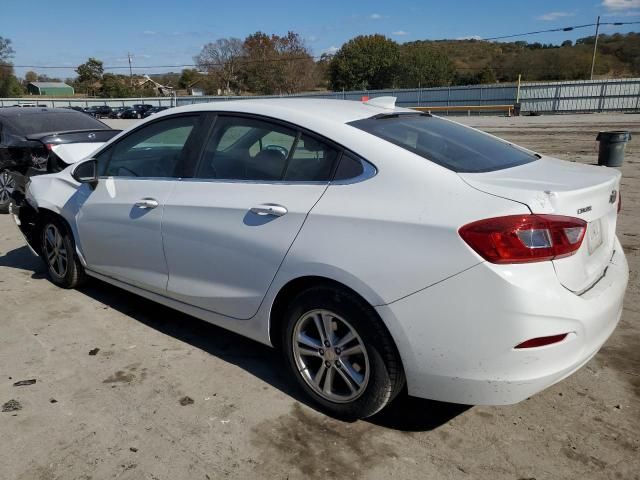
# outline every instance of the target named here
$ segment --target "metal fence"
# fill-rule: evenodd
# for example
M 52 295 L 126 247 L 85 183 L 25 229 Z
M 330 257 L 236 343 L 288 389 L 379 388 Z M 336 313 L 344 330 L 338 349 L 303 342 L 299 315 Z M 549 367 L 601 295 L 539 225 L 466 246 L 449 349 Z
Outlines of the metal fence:
M 364 97 L 372 97 L 388 95 L 397 97 L 397 105 L 407 107 L 485 106 L 490 105 L 513 105 L 519 101 L 523 112 L 558 113 L 622 111 L 640 111 L 640 78 L 632 79 L 523 83 L 519 86 L 515 84 L 503 84 L 407 89 L 367 90 L 339 92 L 298 94 L 290 97 L 360 100 Z M 127 98 L 123 99 L 74 98 L 46 99 L 34 96 L 24 98 L 0 99 L 0 107 L 28 103 L 50 107 L 89 106 L 96 105 L 125 106 L 141 103 L 163 106 L 179 106 L 188 104 L 260 98 L 273 98 L 279 96 L 260 96 L 244 97 L 232 96 Z

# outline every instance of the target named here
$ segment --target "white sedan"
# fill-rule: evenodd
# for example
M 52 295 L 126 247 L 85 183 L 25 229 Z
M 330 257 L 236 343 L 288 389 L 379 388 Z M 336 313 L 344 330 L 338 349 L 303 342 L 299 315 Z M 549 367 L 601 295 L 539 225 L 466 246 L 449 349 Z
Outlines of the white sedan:
M 407 109 L 396 108 L 393 99 L 381 98 L 365 102 L 299 99 L 249 100 L 192 105 L 156 114 L 110 140 L 91 158 L 57 173 L 33 178 L 27 188 L 26 201 L 13 212 L 32 249 L 45 260 L 53 283 L 72 289 L 89 275 L 282 350 L 294 379 L 323 410 L 341 417 L 367 417 L 379 411 L 406 387 L 410 395 L 464 404 L 508 404 L 518 402 L 568 376 L 592 358 L 613 331 L 619 319 L 628 278 L 627 262 L 615 233 L 621 177 L 619 171 L 548 158 L 455 122 Z

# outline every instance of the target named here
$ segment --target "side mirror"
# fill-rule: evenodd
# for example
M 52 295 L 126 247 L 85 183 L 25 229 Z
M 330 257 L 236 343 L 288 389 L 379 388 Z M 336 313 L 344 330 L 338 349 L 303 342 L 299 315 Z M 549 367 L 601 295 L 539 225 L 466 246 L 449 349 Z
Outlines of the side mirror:
M 89 184 L 93 187 L 97 186 L 98 181 L 97 164 L 97 160 L 91 159 L 78 164 L 71 174 L 73 178 L 80 183 L 84 183 Z

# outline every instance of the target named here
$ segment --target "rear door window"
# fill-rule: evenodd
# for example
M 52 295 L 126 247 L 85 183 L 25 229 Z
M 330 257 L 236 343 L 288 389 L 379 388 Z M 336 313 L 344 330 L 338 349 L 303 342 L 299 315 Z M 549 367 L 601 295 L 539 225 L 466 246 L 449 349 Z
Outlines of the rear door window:
M 517 147 L 470 128 L 442 119 L 424 114 L 409 114 L 383 115 L 351 122 L 350 125 L 381 138 L 456 172 L 485 172 L 513 167 L 535 161 L 538 157 Z
M 220 116 L 217 120 L 212 134 L 209 140 L 195 177 L 213 179 L 252 181 L 276 181 L 325 182 L 330 179 L 333 167 L 339 152 L 327 144 L 309 135 L 301 133 L 295 129 L 265 120 L 254 118 Z

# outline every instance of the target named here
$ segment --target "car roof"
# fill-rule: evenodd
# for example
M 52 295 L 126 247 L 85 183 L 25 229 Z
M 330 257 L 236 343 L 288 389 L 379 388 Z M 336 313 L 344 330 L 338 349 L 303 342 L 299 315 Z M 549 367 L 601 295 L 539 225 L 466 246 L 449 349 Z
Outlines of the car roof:
M 364 102 L 344 100 L 326 99 L 292 98 L 276 98 L 274 99 L 259 99 L 224 101 L 201 103 L 169 109 L 163 116 L 189 112 L 206 112 L 210 111 L 243 113 L 261 115 L 287 121 L 306 128 L 320 131 L 329 125 L 342 124 L 382 114 L 405 113 L 418 113 L 414 110 L 396 107 L 392 108 L 384 108 Z

